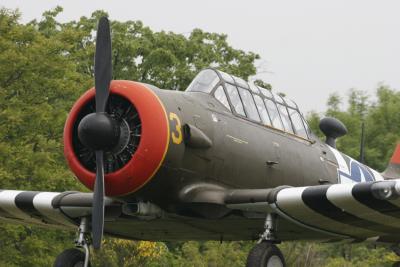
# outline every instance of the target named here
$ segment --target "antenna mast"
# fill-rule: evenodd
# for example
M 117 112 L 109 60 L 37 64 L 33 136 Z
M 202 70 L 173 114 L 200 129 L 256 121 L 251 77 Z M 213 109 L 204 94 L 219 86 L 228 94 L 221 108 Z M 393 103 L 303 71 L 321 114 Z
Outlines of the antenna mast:
M 365 159 L 364 157 L 365 151 L 364 153 L 365 136 L 365 129 L 364 120 L 361 125 L 361 133 L 360 148 L 360 152 L 359 161 L 364 164 Z

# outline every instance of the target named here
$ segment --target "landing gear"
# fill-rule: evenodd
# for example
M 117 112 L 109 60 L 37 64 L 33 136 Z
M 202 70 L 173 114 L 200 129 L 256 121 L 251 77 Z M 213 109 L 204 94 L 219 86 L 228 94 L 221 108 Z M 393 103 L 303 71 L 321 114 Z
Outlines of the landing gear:
M 263 241 L 266 241 L 277 242 L 275 234 L 277 225 L 276 224 L 276 220 L 277 216 L 276 214 L 268 213 L 266 217 L 266 218 L 264 226 L 265 230 L 263 234 L 260 236 L 259 243 Z
M 78 248 L 68 249 L 64 251 L 57 257 L 53 267 L 91 267 L 90 260 L 90 252 L 89 248 L 90 242 L 90 236 L 88 230 L 88 218 L 84 217 L 81 221 L 79 228 L 78 237 L 75 243 L 76 247 L 83 248 L 84 252 Z
M 279 248 L 270 242 L 266 241 L 257 244 L 250 252 L 248 256 L 246 266 L 249 267 L 285 267 L 285 263 L 284 258 Z
M 285 263 L 283 255 L 279 249 L 274 243 L 280 242 L 277 240 L 275 235 L 276 231 L 276 214 L 268 213 L 265 222 L 265 232 L 261 235 L 257 245 L 253 247 L 248 256 L 246 266 L 249 267 L 285 267 Z
M 56 267 L 84 267 L 85 257 L 85 253 L 84 253 L 80 250 L 75 248 L 71 248 L 71 249 L 64 250 L 56 259 L 56 260 L 53 266 Z

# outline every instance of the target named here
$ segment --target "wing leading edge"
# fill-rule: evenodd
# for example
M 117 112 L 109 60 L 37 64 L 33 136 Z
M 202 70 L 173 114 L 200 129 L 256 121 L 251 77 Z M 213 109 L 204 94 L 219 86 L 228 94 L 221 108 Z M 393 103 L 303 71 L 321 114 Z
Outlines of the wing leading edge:
M 322 231 L 351 238 L 357 240 L 361 240 L 370 239 L 389 242 L 400 239 L 399 233 L 400 229 L 400 180 L 370 182 L 351 184 L 341 184 L 301 187 L 284 188 L 274 193 L 274 195 L 269 197 L 269 204 L 274 210 L 274 211 L 287 219 L 317 231 Z
M 79 225 L 79 218 L 91 215 L 91 210 L 93 195 L 92 193 L 70 192 L 65 192 L 61 193 L 57 192 L 18 191 L 16 190 L 0 190 L 0 221 L 11 222 L 25 224 L 35 224 L 41 226 L 75 230 L 77 225 Z M 121 212 L 121 205 L 109 198 L 105 198 L 106 211 L 106 215 L 112 216 Z

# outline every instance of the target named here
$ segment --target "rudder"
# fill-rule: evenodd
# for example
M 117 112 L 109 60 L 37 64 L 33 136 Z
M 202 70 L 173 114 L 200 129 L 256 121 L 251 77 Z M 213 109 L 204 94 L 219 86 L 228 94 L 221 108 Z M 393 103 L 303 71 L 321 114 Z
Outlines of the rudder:
M 382 176 L 386 179 L 400 179 L 400 144 L 397 144 L 397 145 L 393 153 L 389 163 L 387 167 L 383 173 L 382 171 Z

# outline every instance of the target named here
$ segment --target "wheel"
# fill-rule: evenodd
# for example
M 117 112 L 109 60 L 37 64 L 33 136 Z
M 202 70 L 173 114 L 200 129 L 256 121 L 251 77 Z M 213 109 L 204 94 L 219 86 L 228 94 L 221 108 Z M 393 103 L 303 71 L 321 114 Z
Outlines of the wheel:
M 391 266 L 394 267 L 400 267 L 400 262 L 396 262 Z
M 269 242 L 262 242 L 253 247 L 248 256 L 246 266 L 249 267 L 285 267 L 285 263 L 284 258 L 281 252 L 278 247 L 273 244 Z
M 80 250 L 75 248 L 71 248 L 71 249 L 64 250 L 61 254 L 59 254 L 54 263 L 53 267 L 84 267 L 85 253 L 84 253 Z M 88 265 L 90 267 L 90 261 Z

